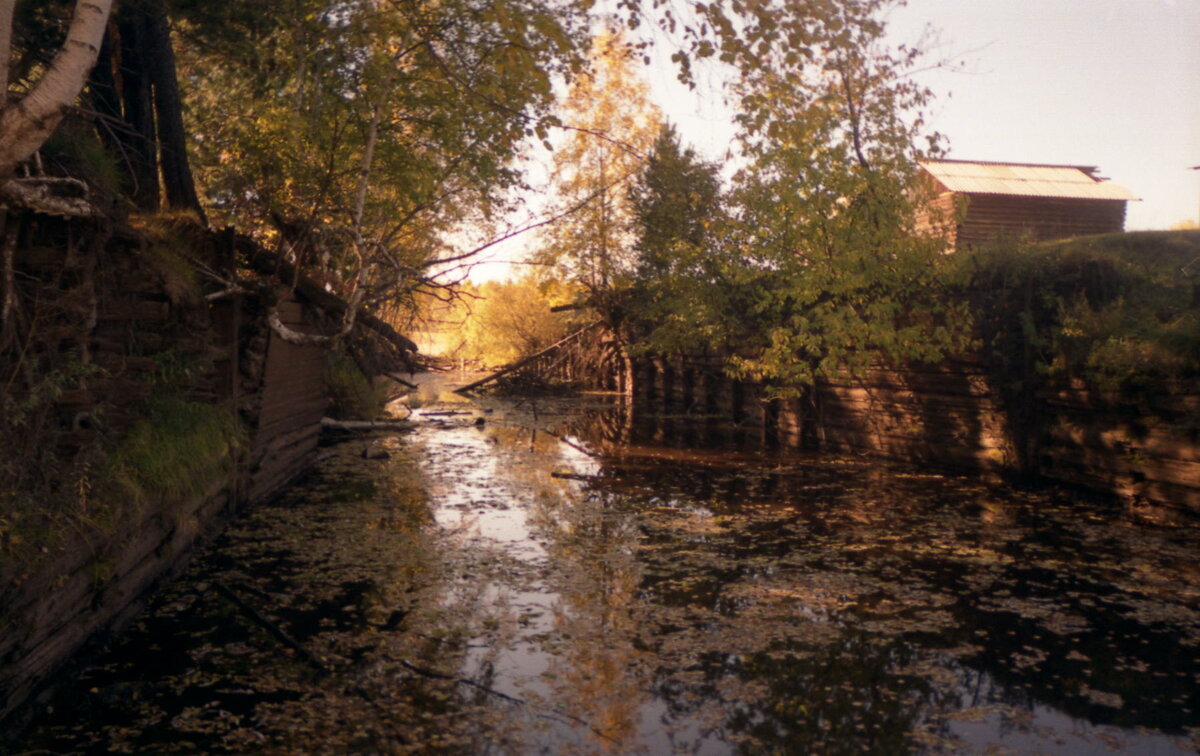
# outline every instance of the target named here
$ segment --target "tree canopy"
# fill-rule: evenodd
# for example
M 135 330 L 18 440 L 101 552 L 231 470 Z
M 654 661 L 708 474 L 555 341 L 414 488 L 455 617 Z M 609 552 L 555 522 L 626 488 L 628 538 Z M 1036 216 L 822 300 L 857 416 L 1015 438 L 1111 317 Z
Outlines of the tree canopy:
M 568 276 L 580 284 L 593 299 L 627 283 L 637 263 L 632 232 L 633 208 L 628 191 L 657 133 L 661 119 L 659 110 L 650 102 L 648 88 L 636 70 L 635 52 L 621 33 L 609 30 L 597 35 L 592 43 L 589 68 L 574 80 L 562 108 L 562 120 L 572 128 L 554 155 L 554 185 L 556 208 L 564 217 L 548 228 L 542 259 L 562 266 Z
M 591 39 L 593 4 L 571 0 L 292 0 L 267 8 L 247 0 L 128 0 L 105 27 L 106 4 L 75 3 L 75 22 L 64 24 L 68 3 L 18 4 L 5 0 L 0 24 L 15 42 L 8 100 L 0 116 L 28 119 L 42 91 L 55 92 L 50 112 L 65 114 L 82 86 L 82 108 L 125 173 L 125 190 L 139 209 L 188 208 L 250 232 L 335 293 L 376 311 L 407 306 L 416 291 L 445 285 L 435 275 L 506 233 L 502 224 L 526 184 L 521 158 L 539 142 L 554 147 L 557 222 L 548 228 L 546 249 L 609 315 L 628 311 L 650 323 L 648 349 L 711 348 L 728 355 L 732 371 L 788 389 L 878 358 L 931 359 L 962 343 L 963 312 L 952 312 L 936 295 L 942 261 L 936 244 L 912 234 L 916 160 L 939 147 L 922 122 L 929 95 L 910 78 L 921 51 L 888 45 L 883 21 L 892 0 L 748 4 L 735 0 L 696 4 L 685 12 L 661 3 L 619 2 L 606 30 Z M 729 72 L 728 98 L 739 129 L 736 175 L 728 188 L 662 122 L 635 70 L 655 36 L 670 38 L 680 78 L 694 85 L 697 66 L 715 64 Z M 84 86 L 91 58 L 100 61 Z M 97 22 L 108 31 L 98 45 Z M 25 154 L 9 150 L 13 166 Z

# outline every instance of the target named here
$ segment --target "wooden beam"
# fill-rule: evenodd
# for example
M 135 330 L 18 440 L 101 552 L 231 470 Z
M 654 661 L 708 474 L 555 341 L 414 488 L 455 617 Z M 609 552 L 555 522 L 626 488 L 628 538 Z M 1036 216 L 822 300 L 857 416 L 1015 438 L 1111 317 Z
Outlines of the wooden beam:
M 569 342 L 580 337 L 589 330 L 601 325 L 601 321 L 597 321 L 576 331 L 552 345 L 531 356 L 510 364 L 484 378 L 461 387 L 455 389 L 455 393 L 465 394 L 530 364 L 548 354 L 560 348 Z

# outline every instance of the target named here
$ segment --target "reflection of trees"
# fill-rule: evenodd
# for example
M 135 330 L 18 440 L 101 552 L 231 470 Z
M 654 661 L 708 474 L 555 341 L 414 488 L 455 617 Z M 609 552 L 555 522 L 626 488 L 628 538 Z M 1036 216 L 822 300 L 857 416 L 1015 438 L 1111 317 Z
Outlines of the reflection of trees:
M 551 668 L 556 696 L 570 714 L 588 720 L 610 740 L 596 744 L 623 753 L 637 733 L 638 715 L 645 697 L 636 639 L 638 629 L 635 598 L 641 575 L 634 553 L 638 534 L 635 513 L 623 506 L 621 498 L 592 491 L 571 490 L 559 498 L 542 498 L 535 507 L 530 523 L 534 532 L 548 542 L 547 548 L 556 568 L 554 586 L 563 601 L 555 610 L 555 627 L 564 642 L 564 652 L 553 660 Z
M 632 443 L 636 417 L 635 403 L 626 400 L 604 407 L 589 407 L 571 417 L 563 430 L 564 434 L 583 439 L 599 451 L 612 451 Z
M 935 686 L 922 677 L 897 675 L 895 670 L 916 662 L 919 652 L 905 643 L 884 644 L 864 634 L 844 632 L 828 645 L 771 649 L 747 655 L 731 654 L 705 647 L 700 637 L 692 661 L 702 671 L 688 684 L 675 674 L 661 674 L 655 688 L 668 702 L 670 719 L 679 722 L 694 720 L 712 723 L 713 729 L 703 733 L 736 745 L 740 753 L 906 753 L 914 751 L 914 732 L 928 721 L 931 712 L 955 710 L 961 703 L 961 695 L 955 687 Z

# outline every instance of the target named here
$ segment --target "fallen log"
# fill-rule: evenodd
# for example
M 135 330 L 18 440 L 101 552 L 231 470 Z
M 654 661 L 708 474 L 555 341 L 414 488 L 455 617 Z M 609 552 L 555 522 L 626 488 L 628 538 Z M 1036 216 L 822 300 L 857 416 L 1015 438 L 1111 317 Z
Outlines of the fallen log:
M 588 331 L 601 325 L 599 320 L 574 332 L 548 347 L 529 357 L 520 360 L 502 368 L 487 377 L 455 389 L 454 393 L 465 394 L 482 386 L 495 381 L 500 378 L 532 363 L 544 356 L 551 353 L 573 340 L 577 339 Z
M 321 431 L 340 433 L 353 433 L 386 430 L 396 431 L 409 430 L 415 427 L 413 423 L 405 419 L 372 420 L 364 421 L 338 420 L 326 417 L 321 420 Z
M 416 390 L 418 388 L 417 384 L 411 382 L 401 378 L 393 372 L 386 372 L 382 375 L 412 390 Z
M 235 247 L 244 254 L 249 267 L 260 274 L 274 276 L 284 282 L 294 282 L 296 291 L 326 312 L 335 315 L 342 315 L 351 306 L 346 301 L 328 291 L 302 273 L 298 275 L 293 265 L 276 254 L 264 249 L 250 237 L 237 234 L 234 238 Z M 406 356 L 417 353 L 418 349 L 414 342 L 396 332 L 391 325 L 360 308 L 356 319 L 358 323 L 370 329 L 390 343 Z
M 574 473 L 565 473 L 552 471 L 549 477 L 556 479 L 577 480 L 575 481 L 591 482 L 599 479 L 599 476 Z

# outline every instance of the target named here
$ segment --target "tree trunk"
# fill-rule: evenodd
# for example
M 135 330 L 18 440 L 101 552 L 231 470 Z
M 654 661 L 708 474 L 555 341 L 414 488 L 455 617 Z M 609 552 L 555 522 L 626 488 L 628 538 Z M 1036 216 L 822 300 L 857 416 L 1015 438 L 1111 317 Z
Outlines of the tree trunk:
M 119 13 L 117 26 L 120 45 L 119 69 L 124 121 L 132 132 L 125 141 L 126 152 L 131 180 L 130 193 L 135 206 L 141 210 L 156 211 L 160 206 L 159 177 L 157 157 L 157 135 L 154 119 L 154 105 L 151 72 L 153 51 L 151 47 L 150 19 L 146 13 L 135 6 L 130 6 Z
M 166 9 L 160 5 L 151 11 L 146 21 L 147 42 L 145 60 L 149 68 L 149 77 L 153 85 L 154 109 L 163 186 L 167 207 L 175 209 L 193 210 L 200 215 L 202 222 L 206 222 L 197 194 L 186 151 L 186 136 L 182 113 L 182 100 L 179 90 L 175 59 Z
M 4 108 L 7 102 L 10 68 L 11 46 L 16 0 L 0 0 L 0 109 Z
M 77 0 L 65 43 L 55 56 L 45 74 L 25 97 L 13 103 L 6 103 L 0 113 L 0 182 L 8 180 L 14 175 L 18 164 L 33 154 L 45 142 L 79 94 L 97 57 L 113 0 Z M 9 13 L 10 0 L 5 0 L 0 11 Z M 1 52 L 7 59 L 10 50 L 4 48 Z M 4 32 L 11 35 L 11 27 Z
M 88 84 L 92 108 L 97 115 L 96 129 L 103 144 L 115 155 L 123 158 L 126 152 L 126 144 L 128 140 L 121 125 L 123 116 L 115 71 L 114 42 L 113 33 L 104 34 L 96 65 L 92 69 Z

